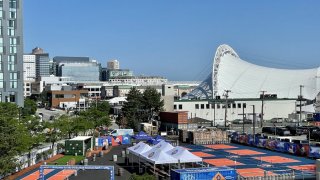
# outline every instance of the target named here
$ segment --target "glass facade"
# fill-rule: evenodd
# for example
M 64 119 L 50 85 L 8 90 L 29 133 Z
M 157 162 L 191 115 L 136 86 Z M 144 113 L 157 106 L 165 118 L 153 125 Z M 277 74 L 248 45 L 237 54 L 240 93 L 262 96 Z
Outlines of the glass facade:
M 19 106 L 23 106 L 23 55 L 23 42 L 22 19 L 22 0 L 0 0 L 0 95 L 0 101 L 5 102 L 16 102 Z
M 47 76 L 51 75 L 51 64 L 50 60 L 49 55 L 48 53 L 43 53 L 45 54 L 35 54 L 36 56 L 36 77 L 38 78 L 42 76 Z
M 61 76 L 64 77 L 70 77 L 72 81 L 99 81 L 100 73 L 100 68 L 99 64 L 91 63 L 80 63 L 82 64 L 75 63 L 71 63 L 69 64 L 65 64 L 61 66 L 60 67 Z

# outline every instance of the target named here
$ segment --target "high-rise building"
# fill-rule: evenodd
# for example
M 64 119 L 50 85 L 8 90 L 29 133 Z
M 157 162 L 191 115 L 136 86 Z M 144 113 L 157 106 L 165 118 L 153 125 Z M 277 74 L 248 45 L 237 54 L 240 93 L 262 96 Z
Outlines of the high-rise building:
M 107 69 L 113 69 L 111 70 L 118 69 L 120 68 L 119 61 L 115 60 L 110 60 L 112 61 L 108 61 L 107 64 Z
M 54 61 L 57 71 L 57 76 L 65 77 L 69 77 L 71 81 L 99 81 L 100 79 L 101 65 L 95 60 L 90 60 L 90 58 L 86 57 L 64 57 L 60 56 L 58 57 L 54 57 L 53 59 L 53 63 Z
M 22 17 L 22 0 L 0 0 L 0 101 L 5 102 L 12 102 L 16 103 L 20 106 L 23 106 L 24 102 L 23 91 L 23 35 L 22 24 L 23 26 Z
M 30 96 L 31 94 L 31 85 L 36 79 L 36 56 L 34 55 L 23 55 L 23 68 L 24 86 L 24 96 Z
M 38 79 L 42 76 L 50 76 L 52 73 L 51 68 L 52 70 L 52 62 L 50 61 L 49 54 L 44 52 L 44 50 L 38 47 L 37 47 L 32 50 L 32 54 L 35 55 L 36 59 L 36 76 Z

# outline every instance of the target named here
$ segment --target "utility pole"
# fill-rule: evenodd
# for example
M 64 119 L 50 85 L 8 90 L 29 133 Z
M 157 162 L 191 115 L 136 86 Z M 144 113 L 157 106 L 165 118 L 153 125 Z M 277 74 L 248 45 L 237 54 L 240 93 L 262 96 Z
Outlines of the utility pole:
M 266 91 L 261 91 L 262 93 L 262 101 L 261 112 L 260 125 L 261 129 L 263 127 L 263 123 L 264 117 L 263 119 L 264 113 L 264 96 Z
M 232 91 L 230 90 L 225 90 L 225 127 L 227 127 L 227 116 L 228 102 L 228 93 Z
M 243 135 L 245 131 L 245 118 L 244 107 L 242 103 L 242 110 L 243 120 L 242 124 L 243 128 L 242 126 L 243 130 Z
M 253 109 L 253 134 L 255 137 L 255 124 L 256 118 L 255 109 L 255 105 L 252 105 Z
M 216 125 L 215 121 L 216 119 L 216 111 L 215 98 L 214 101 L 213 105 L 214 109 L 213 109 L 214 111 L 213 124 L 214 127 Z
M 298 98 L 300 102 L 299 112 L 300 116 L 299 114 L 299 120 L 298 125 L 299 127 L 301 122 L 302 116 L 302 88 L 305 86 L 301 85 L 299 86 L 300 88 L 300 93 L 299 98 Z

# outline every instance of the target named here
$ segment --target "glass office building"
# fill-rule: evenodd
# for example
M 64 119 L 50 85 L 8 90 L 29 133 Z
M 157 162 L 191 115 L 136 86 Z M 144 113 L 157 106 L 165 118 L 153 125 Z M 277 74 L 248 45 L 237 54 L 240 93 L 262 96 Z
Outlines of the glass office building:
M 22 24 L 23 26 L 22 17 L 22 0 L 0 0 L 0 102 L 12 102 L 16 103 L 20 106 L 23 106 L 24 99 L 23 92 L 23 37 Z

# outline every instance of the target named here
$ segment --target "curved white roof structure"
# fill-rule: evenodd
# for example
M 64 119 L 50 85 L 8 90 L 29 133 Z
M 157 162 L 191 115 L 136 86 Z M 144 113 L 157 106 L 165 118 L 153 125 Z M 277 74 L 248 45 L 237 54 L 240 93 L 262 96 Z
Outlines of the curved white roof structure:
M 216 95 L 222 96 L 225 90 L 232 90 L 229 94 L 229 98 L 259 98 L 262 91 L 267 91 L 267 94 L 277 94 L 277 98 L 297 98 L 300 93 L 300 85 L 303 85 L 302 94 L 304 98 L 314 100 L 320 91 L 320 67 L 311 69 L 281 69 L 265 67 L 250 63 L 241 59 L 231 47 L 227 45 L 222 45 L 218 47 L 215 55 L 213 65 L 213 71 L 206 80 L 201 83 L 190 95 L 203 99 L 210 99 Z

